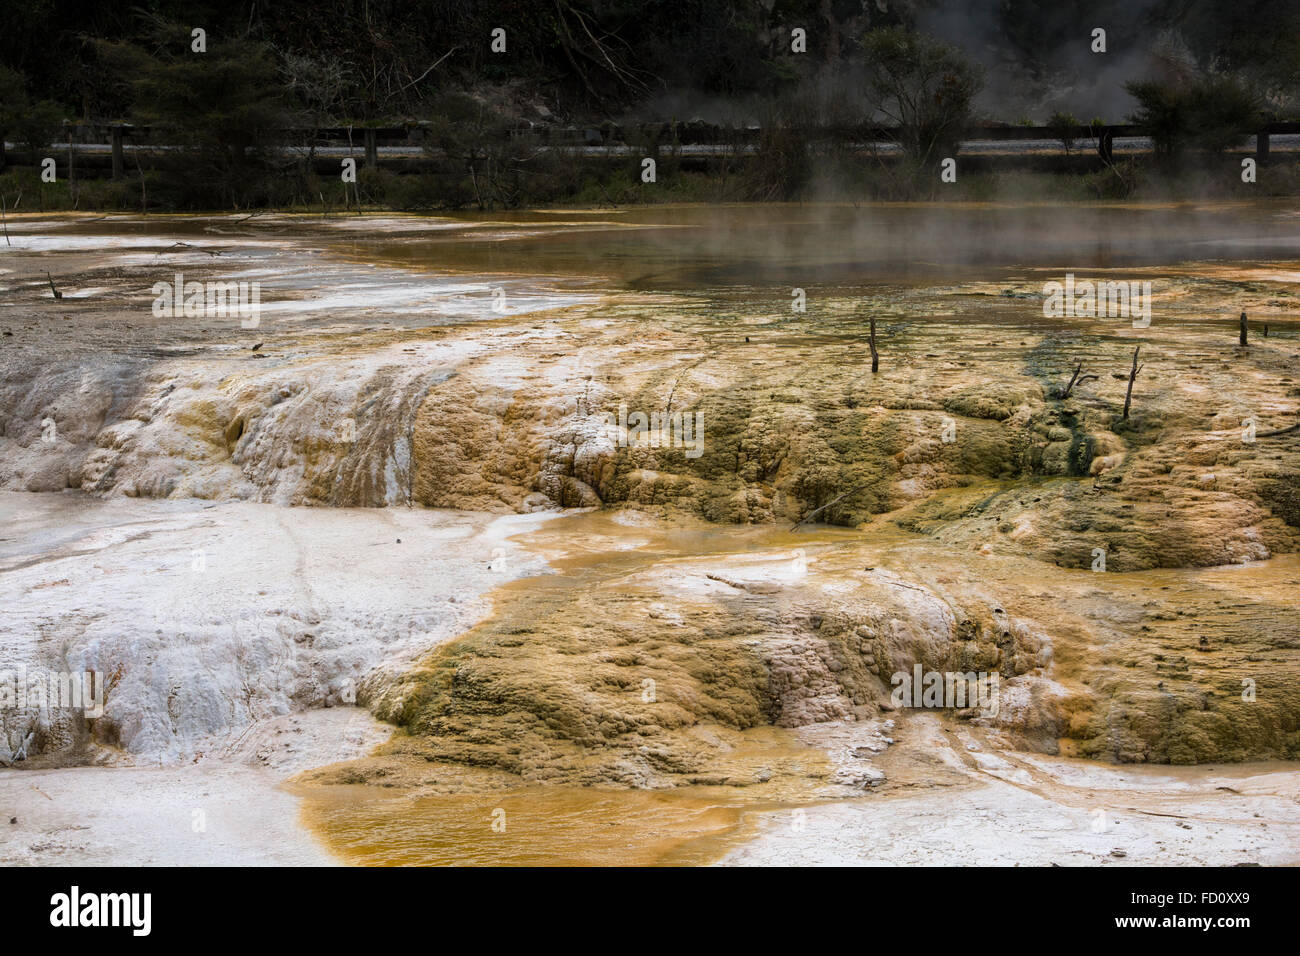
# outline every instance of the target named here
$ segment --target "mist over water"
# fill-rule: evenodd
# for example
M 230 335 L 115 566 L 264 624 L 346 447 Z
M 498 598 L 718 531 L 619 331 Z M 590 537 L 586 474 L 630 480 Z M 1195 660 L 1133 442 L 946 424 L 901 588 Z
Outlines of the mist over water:
M 550 213 L 491 217 L 519 225 L 507 241 L 488 241 L 476 231 L 432 236 L 406 235 L 401 243 L 360 241 L 356 251 L 395 263 L 440 264 L 464 270 L 526 270 L 605 277 L 629 289 L 650 290 L 715 285 L 851 283 L 919 279 L 969 278 L 988 268 L 1140 268 L 1197 260 L 1268 260 L 1300 256 L 1300 213 L 1277 203 L 1206 203 L 1133 205 L 1023 204 L 1009 202 L 950 205 L 916 204 L 814 204 L 657 207 L 601 211 L 580 228 L 549 228 Z

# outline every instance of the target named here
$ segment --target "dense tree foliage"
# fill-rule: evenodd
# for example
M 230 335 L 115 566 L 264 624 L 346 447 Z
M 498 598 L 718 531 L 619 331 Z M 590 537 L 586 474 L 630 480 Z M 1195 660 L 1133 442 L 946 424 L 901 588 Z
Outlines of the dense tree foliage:
M 635 110 L 670 113 L 727 101 L 788 95 L 825 74 L 869 64 L 860 40 L 875 29 L 898 27 L 928 32 L 960 46 L 996 46 L 1005 58 L 1048 73 L 1099 24 L 1107 25 L 1113 52 L 1124 56 L 1175 33 L 1202 70 L 1237 74 L 1278 102 L 1295 93 L 1300 79 L 1300 0 L 1161 0 L 1143 5 L 1120 0 L 905 0 L 883 4 L 858 0 L 279 0 L 273 4 L 251 0 L 8 0 L 0 33 L 0 64 L 19 72 L 32 99 L 57 101 L 67 116 L 84 120 L 131 116 L 139 89 L 105 55 L 103 43 L 138 45 L 148 55 L 163 55 L 156 42 L 160 22 L 182 28 L 203 27 L 213 43 L 260 45 L 273 57 L 289 98 L 302 115 L 358 122 L 426 115 L 443 94 L 493 84 L 518 90 L 545 105 L 551 114 L 589 122 Z M 507 53 L 492 53 L 488 36 L 495 27 L 507 30 Z M 791 49 L 791 29 L 807 30 L 806 54 Z
M 0 32 L 0 133 L 11 142 L 36 148 L 79 135 L 69 124 L 131 123 L 152 128 L 185 160 L 185 178 L 168 171 L 168 153 L 128 152 L 142 207 L 318 202 L 335 195 L 315 159 L 319 129 L 423 123 L 433 172 L 418 183 L 395 183 L 387 170 L 364 169 L 350 196 L 402 196 L 401 204 L 497 207 L 574 196 L 602 202 L 621 195 L 613 182 L 587 182 L 519 129 L 623 123 L 630 143 L 673 169 L 679 126 L 698 120 L 763 129 L 731 158 L 747 164 L 746 181 L 726 194 L 739 199 L 795 198 L 825 170 L 854 166 L 846 146 L 862 124 L 892 124 L 914 174 L 953 154 L 970 120 L 1010 121 L 1007 86 L 1038 76 L 1050 94 L 1033 109 L 1069 143 L 1069 110 L 1098 112 L 1070 101 L 1072 81 L 1119 69 L 1109 82 L 1119 111 L 1129 109 L 1124 80 L 1162 153 L 1229 147 L 1266 118 L 1300 117 L 1300 0 L 1147 0 L 1057 0 L 611 0 L 58 0 L 7 0 Z M 1111 44 L 1105 58 L 1088 52 L 1089 35 L 1104 23 Z M 191 31 L 198 26 L 207 34 L 204 53 L 191 51 Z M 506 49 L 494 52 L 492 36 L 500 28 Z M 132 146 L 151 142 L 137 129 Z
M 1140 106 L 1131 119 L 1148 129 L 1157 153 L 1167 157 L 1177 156 L 1187 145 L 1217 153 L 1240 143 L 1245 137 L 1258 129 L 1262 119 L 1259 96 L 1243 82 L 1230 76 L 1208 74 L 1188 81 L 1170 82 L 1152 80 L 1129 83 L 1128 89 Z
M 49 100 L 38 100 L 29 95 L 22 76 L 15 71 L 0 65 L 0 138 L 8 136 L 31 148 L 40 148 L 50 143 L 58 131 L 62 114 L 57 104 Z
M 131 99 L 91 39 L 150 45 L 159 20 L 187 28 L 202 26 L 214 40 L 266 43 L 296 79 L 313 68 L 334 71 L 328 82 L 332 109 L 341 117 L 363 121 L 418 112 L 446 88 L 484 82 L 528 81 L 558 113 L 609 114 L 662 91 L 689 89 L 708 96 L 768 93 L 799 76 L 788 45 L 790 25 L 807 24 L 814 38 L 807 69 L 844 41 L 818 39 L 867 25 L 897 22 L 899 15 L 876 11 L 836 21 L 835 10 L 858 5 L 818 0 L 366 0 L 194 3 L 171 0 L 104 0 L 96 4 L 57 0 L 10 0 L 0 41 L 0 58 L 83 118 L 125 115 Z M 489 47 L 490 32 L 499 26 L 507 30 L 507 55 L 494 54 Z M 308 99 L 313 95 L 304 81 L 295 88 Z
M 920 34 L 898 28 L 884 28 L 870 32 L 864 39 L 868 81 L 875 102 L 883 116 L 897 127 L 900 146 L 916 161 L 925 164 L 937 157 L 954 155 L 961 135 L 970 117 L 972 101 L 981 84 L 980 72 L 955 48 Z

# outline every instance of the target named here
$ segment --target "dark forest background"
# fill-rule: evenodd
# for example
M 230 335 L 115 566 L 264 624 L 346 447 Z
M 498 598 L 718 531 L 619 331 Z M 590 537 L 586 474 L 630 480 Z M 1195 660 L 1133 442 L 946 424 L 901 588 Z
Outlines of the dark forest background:
M 564 163 L 520 131 L 619 124 L 623 143 L 676 163 L 681 123 L 761 129 L 755 154 L 697 170 L 710 186 L 683 175 L 660 198 L 783 199 L 854 179 L 854 162 L 831 137 L 819 141 L 807 131 L 888 123 L 906 157 L 867 193 L 908 196 L 971 123 L 1056 124 L 1068 153 L 1074 126 L 1137 122 L 1152 130 L 1162 173 L 1185 172 L 1187 155 L 1232 149 L 1263 122 L 1300 117 L 1300 0 L 1056 0 L 641 0 L 289 0 L 216 3 L 6 0 L 0 28 L 0 127 L 19 164 L 53 144 L 95 139 L 94 126 L 122 122 L 158 131 L 139 143 L 182 147 L 188 176 L 161 154 L 134 155 L 130 172 L 139 182 L 77 192 L 75 203 L 153 207 L 370 202 L 405 208 L 510 206 L 551 201 L 634 201 L 623 166 Z M 328 177 L 312 151 L 323 128 L 420 124 L 430 160 L 400 177 L 390 169 L 369 169 L 350 196 Z M 1133 192 L 1139 170 L 1098 169 L 1094 190 Z M 191 30 L 206 31 L 206 52 L 192 52 Z M 1096 27 L 1106 29 L 1106 53 L 1090 49 Z M 506 30 L 506 52 L 490 49 L 495 28 Z M 794 29 L 806 30 L 806 53 L 791 49 Z M 43 189 L 41 202 L 71 198 Z M 26 171 L 6 172 L 14 188 Z

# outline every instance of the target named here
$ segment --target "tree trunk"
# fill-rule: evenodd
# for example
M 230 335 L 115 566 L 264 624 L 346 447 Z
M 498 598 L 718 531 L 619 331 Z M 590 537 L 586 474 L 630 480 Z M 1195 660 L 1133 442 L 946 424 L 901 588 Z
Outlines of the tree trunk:
M 1248 345 L 1248 338 L 1247 315 L 1243 311 L 1240 316 L 1240 327 L 1239 342 L 1240 346 L 1244 347 Z
M 879 358 L 876 343 L 876 326 L 874 317 L 870 317 L 869 345 L 872 358 L 872 374 L 878 373 Z

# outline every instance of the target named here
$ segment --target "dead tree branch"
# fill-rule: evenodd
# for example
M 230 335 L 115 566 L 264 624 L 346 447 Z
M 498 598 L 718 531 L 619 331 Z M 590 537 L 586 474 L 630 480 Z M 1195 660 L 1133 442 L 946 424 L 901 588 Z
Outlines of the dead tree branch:
M 1131 402 L 1131 398 L 1134 381 L 1144 366 L 1138 366 L 1138 357 L 1140 349 L 1140 344 L 1135 347 L 1133 355 L 1132 366 L 1129 376 L 1123 413 L 1123 420 L 1127 421 L 1129 417 Z
M 1255 437 L 1258 438 L 1273 437 L 1288 434 L 1300 430 L 1300 423 L 1285 428 L 1264 432 L 1258 432 Z
M 1062 399 L 1066 399 L 1070 397 L 1074 387 L 1090 380 L 1096 380 L 1100 377 L 1095 374 L 1081 374 L 1082 366 L 1082 361 L 1077 363 L 1069 383 L 1063 389 L 1058 392 L 1058 397 Z
M 848 497 L 869 487 L 872 482 L 866 482 L 840 495 L 831 501 L 815 510 L 802 518 L 791 527 L 791 531 L 798 529 L 800 526 L 810 521 L 819 514 Z

